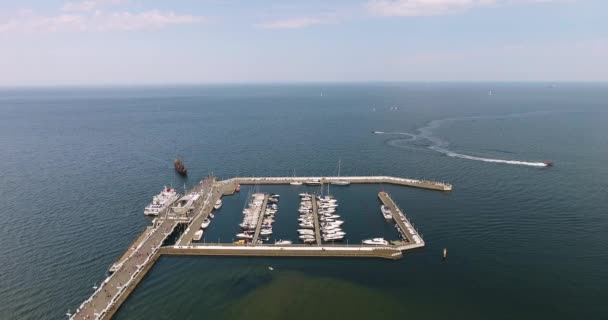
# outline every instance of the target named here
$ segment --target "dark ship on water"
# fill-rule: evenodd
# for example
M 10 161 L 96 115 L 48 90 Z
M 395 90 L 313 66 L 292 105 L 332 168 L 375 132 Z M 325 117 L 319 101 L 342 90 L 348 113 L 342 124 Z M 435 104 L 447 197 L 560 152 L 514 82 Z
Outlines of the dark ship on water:
M 174 162 L 174 167 L 176 172 L 181 175 L 183 176 L 187 176 L 187 169 L 180 158 L 177 158 Z

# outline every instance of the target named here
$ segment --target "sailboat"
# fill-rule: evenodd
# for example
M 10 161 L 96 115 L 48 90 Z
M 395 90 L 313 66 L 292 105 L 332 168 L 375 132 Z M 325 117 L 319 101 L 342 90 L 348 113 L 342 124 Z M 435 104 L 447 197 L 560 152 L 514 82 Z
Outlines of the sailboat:
M 291 181 L 290 184 L 291 185 L 295 186 L 299 186 L 303 184 L 301 183 L 303 182 L 297 181 L 293 180 L 295 181 Z M 295 168 L 293 172 L 293 176 L 295 179 Z
M 346 180 L 339 179 L 331 182 L 331 184 L 335 185 L 339 185 L 343 186 L 350 185 L 350 181 Z M 340 177 L 341 159 L 339 159 L 338 166 L 338 178 Z

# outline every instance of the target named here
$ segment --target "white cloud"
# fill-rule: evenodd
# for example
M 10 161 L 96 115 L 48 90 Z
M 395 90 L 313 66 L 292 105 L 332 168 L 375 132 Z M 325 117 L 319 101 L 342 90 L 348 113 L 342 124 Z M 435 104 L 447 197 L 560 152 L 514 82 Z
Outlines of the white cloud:
M 78 11 L 89 12 L 108 5 L 116 5 L 121 4 L 127 2 L 124 0 L 86 0 L 84 1 L 72 2 L 68 2 L 63 5 L 62 10 L 65 11 Z
M 9 18 L 4 20 L 0 20 L 0 34 L 37 33 L 70 32 L 82 32 L 125 31 L 159 29 L 173 25 L 198 24 L 206 22 L 206 18 L 199 16 L 187 15 L 155 10 L 134 13 L 128 11 L 109 13 L 105 13 L 100 11 L 81 13 L 69 13 L 45 16 L 36 14 L 31 12 L 20 12 Z
M 295 18 L 291 18 L 279 20 L 272 21 L 259 24 L 257 26 L 261 28 L 268 29 L 288 29 L 303 28 L 311 26 L 325 24 L 334 23 L 335 21 L 325 18 L 303 17 L 299 17 Z
M 515 4 L 530 3 L 553 2 L 557 0 L 370 0 L 367 4 L 368 10 L 373 14 L 383 16 L 426 16 L 447 14 L 457 12 L 462 12 L 476 8 Z

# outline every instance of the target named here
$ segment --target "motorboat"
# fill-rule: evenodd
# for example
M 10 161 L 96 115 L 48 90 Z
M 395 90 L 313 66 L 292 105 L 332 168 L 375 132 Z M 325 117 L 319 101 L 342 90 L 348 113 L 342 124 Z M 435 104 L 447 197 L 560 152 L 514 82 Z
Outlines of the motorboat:
M 301 234 L 307 234 L 314 235 L 314 231 L 310 229 L 298 229 L 298 232 Z
M 222 206 L 223 204 L 221 200 L 222 199 L 218 199 L 215 204 L 214 207 L 215 210 L 219 210 Z
M 208 219 L 206 219 L 202 222 L 201 227 L 203 229 L 205 229 L 210 225 L 211 221 L 211 220 L 207 218 Z
M 315 239 L 315 236 L 313 235 L 301 235 L 300 234 L 299 239 L 303 240 L 310 239 Z
M 300 193 L 299 196 L 302 197 L 309 197 L 312 196 L 308 193 Z
M 236 235 L 237 238 L 244 239 L 253 239 L 253 235 L 246 233 L 240 233 Z
M 306 244 L 313 244 L 317 241 L 314 239 L 303 239 L 303 242 Z
M 343 240 L 344 236 L 342 235 L 330 235 L 323 237 L 323 240 L 326 241 L 338 241 Z
M 362 241 L 363 244 L 370 245 L 388 245 L 389 243 L 388 241 L 382 238 L 374 238 L 372 239 L 367 239 Z
M 203 232 L 203 230 L 199 230 L 197 231 L 196 231 L 193 237 L 193 240 L 198 241 L 202 238 L 204 230 Z
M 178 197 L 178 195 L 174 189 L 165 187 L 158 195 L 154 196 L 152 201 L 149 205 L 145 207 L 144 212 L 145 215 L 149 215 L 156 216 L 160 214 L 160 212 L 164 210 L 175 201 Z
M 316 186 L 321 185 L 321 181 L 318 179 L 312 179 L 305 182 L 308 185 L 312 186 Z
M 381 211 L 383 215 L 386 220 L 392 220 L 393 218 L 390 208 L 388 206 L 382 205 L 381 207 Z
M 292 243 L 292 241 L 288 240 L 280 240 L 276 242 L 275 241 L 275 245 L 291 245 Z
M 301 186 L 303 183 L 299 181 L 292 181 L 291 180 L 290 185 L 297 186 Z

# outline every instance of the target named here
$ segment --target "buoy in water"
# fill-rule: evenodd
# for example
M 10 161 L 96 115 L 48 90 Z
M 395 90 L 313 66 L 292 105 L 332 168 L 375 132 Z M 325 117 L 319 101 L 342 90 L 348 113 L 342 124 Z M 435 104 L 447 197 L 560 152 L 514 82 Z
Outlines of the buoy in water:
M 443 259 L 446 259 L 447 257 L 447 248 L 444 248 L 443 251 Z
M 275 270 L 274 269 L 274 268 L 270 266 L 270 267 L 267 268 L 271 271 Z

